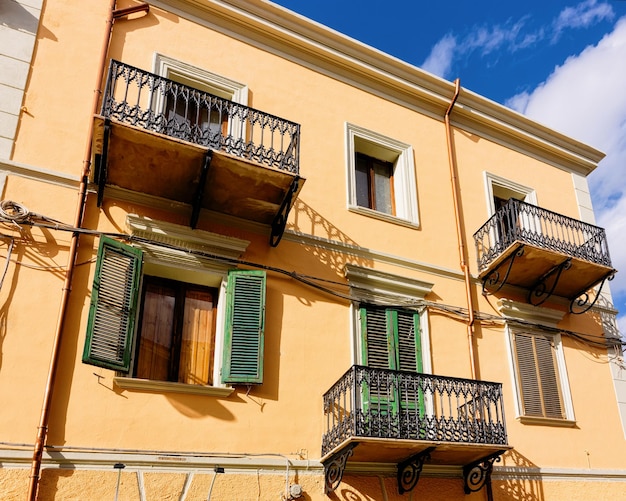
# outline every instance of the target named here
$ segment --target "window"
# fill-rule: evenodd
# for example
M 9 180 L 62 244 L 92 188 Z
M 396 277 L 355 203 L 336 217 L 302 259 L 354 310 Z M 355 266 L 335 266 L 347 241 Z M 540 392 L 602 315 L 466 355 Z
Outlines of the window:
M 168 134 L 185 139 L 189 139 L 218 148 L 227 136 L 245 137 L 245 128 L 241 119 L 229 118 L 229 102 L 248 105 L 248 89 L 246 85 L 194 66 L 157 53 L 154 58 L 155 73 L 202 92 L 190 92 L 177 88 L 170 89 L 161 102 L 157 102 L 157 109 L 164 110 L 165 118 L 167 122 Z M 206 98 L 204 92 L 214 95 L 217 99 Z
M 395 211 L 393 195 L 393 163 L 384 161 L 357 152 L 356 157 L 356 166 L 355 170 L 357 197 L 357 205 L 361 207 L 365 207 L 388 214 L 395 215 Z
M 217 279 L 216 287 L 144 274 L 144 258 L 163 252 L 156 245 L 149 245 L 146 252 L 105 237 L 100 242 L 88 322 L 87 335 L 82 362 L 115 370 L 135 378 L 195 385 L 214 385 L 215 364 L 221 366 L 220 383 L 261 383 L 263 379 L 265 273 L 260 271 L 228 270 L 225 279 L 226 287 L 222 287 L 219 275 L 210 273 L 211 280 Z M 216 314 L 216 307 L 225 300 L 225 317 L 221 327 Z M 218 352 L 217 347 L 222 341 L 218 333 L 223 333 L 223 353 Z M 193 274 L 197 279 L 206 274 L 199 270 Z M 185 276 L 184 272 L 174 270 L 174 274 Z
M 348 197 L 348 206 L 351 211 L 409 226 L 419 225 L 413 151 L 411 146 L 351 124 L 346 124 Z
M 135 368 L 135 377 L 139 378 L 195 384 L 212 385 L 212 369 L 214 352 L 215 320 L 215 309 L 218 291 L 214 289 L 145 275 L 143 283 L 143 300 L 141 319 L 139 326 L 139 343 Z
M 362 342 L 362 363 L 370 367 L 418 372 L 422 372 L 422 362 L 419 314 L 413 311 L 369 305 L 360 306 L 360 315 Z
M 523 415 L 531 417 L 536 417 L 564 419 L 565 415 L 563 402 L 558 377 L 555 342 L 554 336 L 518 332 L 514 334 L 515 357 Z
M 498 300 L 498 310 L 507 318 L 508 342 L 511 358 L 512 376 L 517 391 L 516 410 L 522 421 L 534 422 L 543 420 L 552 423 L 571 424 L 574 420 L 574 414 L 560 334 L 554 332 L 558 323 L 564 315 L 562 311 L 545 308 L 536 308 L 531 305 L 502 298 Z M 530 329 L 521 323 L 531 322 L 539 327 Z M 540 325 L 546 326 L 545 331 Z

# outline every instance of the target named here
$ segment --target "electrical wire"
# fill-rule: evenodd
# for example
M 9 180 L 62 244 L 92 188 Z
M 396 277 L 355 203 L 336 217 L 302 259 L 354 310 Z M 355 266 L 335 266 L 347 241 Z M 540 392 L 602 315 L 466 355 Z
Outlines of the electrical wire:
M 74 227 L 53 219 L 31 212 L 24 206 L 16 202 L 8 201 L 0 201 L 0 223 L 35 226 L 49 229 L 116 238 L 130 243 L 134 242 L 154 245 L 179 251 L 225 264 L 236 266 L 241 266 L 268 271 L 287 276 L 320 292 L 354 303 L 366 302 L 381 306 L 414 309 L 418 311 L 425 309 L 465 322 L 470 317 L 467 308 L 422 300 L 393 298 L 337 281 L 299 273 L 295 271 L 235 258 L 231 258 L 200 250 L 187 248 L 163 242 L 156 242 L 147 238 L 125 233 L 100 231 Z M 625 348 L 626 344 L 621 338 L 592 335 L 549 326 L 516 318 L 504 317 L 481 312 L 474 312 L 475 319 L 485 326 L 499 326 L 509 324 L 515 324 L 530 328 L 556 333 L 564 334 L 594 347 L 609 348 Z M 323 284 L 329 284 L 343 288 L 349 288 L 347 294 Z M 95 258 L 79 264 L 83 265 L 93 262 Z M 16 262 L 23 266 L 32 267 L 34 266 Z M 57 267 L 42 267 L 42 269 L 54 269 Z

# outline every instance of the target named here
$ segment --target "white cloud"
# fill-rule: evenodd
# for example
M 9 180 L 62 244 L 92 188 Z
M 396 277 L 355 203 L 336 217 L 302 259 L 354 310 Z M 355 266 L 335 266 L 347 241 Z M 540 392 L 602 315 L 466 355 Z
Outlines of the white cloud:
M 507 101 L 508 105 L 542 123 L 604 151 L 607 156 L 589 177 L 589 181 L 598 224 L 606 229 L 613 266 L 620 271 L 611 285 L 616 307 L 622 311 L 626 310 L 626 246 L 622 245 L 626 229 L 626 95 L 624 91 L 626 73 L 626 16 L 617 22 L 612 32 L 606 35 L 597 45 L 588 47 L 578 55 L 570 57 L 533 91 L 520 94 Z M 621 323 L 626 325 L 626 319 L 622 316 Z
M 614 18 L 614 12 L 612 6 L 604 1 L 600 3 L 596 0 L 585 0 L 577 5 L 563 9 L 555 19 L 549 25 L 525 31 L 531 16 L 524 16 L 515 22 L 511 21 L 491 26 L 473 26 L 470 32 L 462 38 L 450 33 L 441 38 L 433 47 L 429 55 L 421 66 L 424 69 L 445 78 L 449 77 L 455 60 L 461 60 L 476 52 L 483 56 L 489 55 L 496 51 L 505 51 L 512 53 L 525 49 L 532 48 L 542 41 L 549 40 L 556 42 L 566 30 L 580 28 L 584 28 L 601 21 Z
M 607 19 L 611 20 L 614 16 L 614 12 L 612 8 L 609 4 L 603 2 L 598 4 L 596 0 L 586 0 L 573 7 L 568 7 L 563 9 L 553 24 L 554 33 L 553 40 L 557 40 L 565 29 L 582 28 L 587 27 L 597 22 Z
M 428 57 L 422 65 L 423 69 L 437 75 L 441 76 L 449 74 L 457 44 L 456 38 L 449 33 L 436 43 Z

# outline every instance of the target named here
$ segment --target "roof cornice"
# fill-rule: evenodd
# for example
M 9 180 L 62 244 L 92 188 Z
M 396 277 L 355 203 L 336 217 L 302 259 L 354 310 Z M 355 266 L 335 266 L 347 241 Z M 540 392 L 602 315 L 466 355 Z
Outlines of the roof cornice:
M 220 28 L 224 32 L 243 40 L 252 41 L 341 80 L 346 81 L 386 98 L 423 112 L 441 120 L 454 94 L 454 84 L 408 63 L 349 37 L 267 0 L 149 0 L 150 4 L 172 11 L 196 21 Z M 453 125 L 537 156 L 559 167 L 584 174 L 590 173 L 604 156 L 601 151 L 542 125 L 508 108 L 466 89 L 462 89 L 451 117 Z

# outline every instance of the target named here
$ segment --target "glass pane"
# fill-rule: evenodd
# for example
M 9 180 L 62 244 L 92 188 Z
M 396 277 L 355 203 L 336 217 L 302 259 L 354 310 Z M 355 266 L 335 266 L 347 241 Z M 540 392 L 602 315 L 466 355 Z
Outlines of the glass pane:
M 374 161 L 373 169 L 374 173 L 375 199 L 375 210 L 389 214 L 393 214 L 393 210 L 391 194 L 391 169 L 389 164 L 377 161 Z
M 141 378 L 168 381 L 169 377 L 174 319 L 175 297 L 175 291 L 170 288 L 155 284 L 146 284 L 146 290 L 143 309 L 139 353 L 137 366 L 136 377 Z
M 369 192 L 369 178 L 368 174 L 369 168 L 367 159 L 360 155 L 356 155 L 356 162 L 355 176 L 356 184 L 356 202 L 358 206 L 371 208 Z
M 210 291 L 202 290 L 187 290 L 185 298 L 183 325 L 178 382 L 190 384 L 211 384 L 212 364 L 214 353 L 213 335 L 214 315 L 213 295 Z

